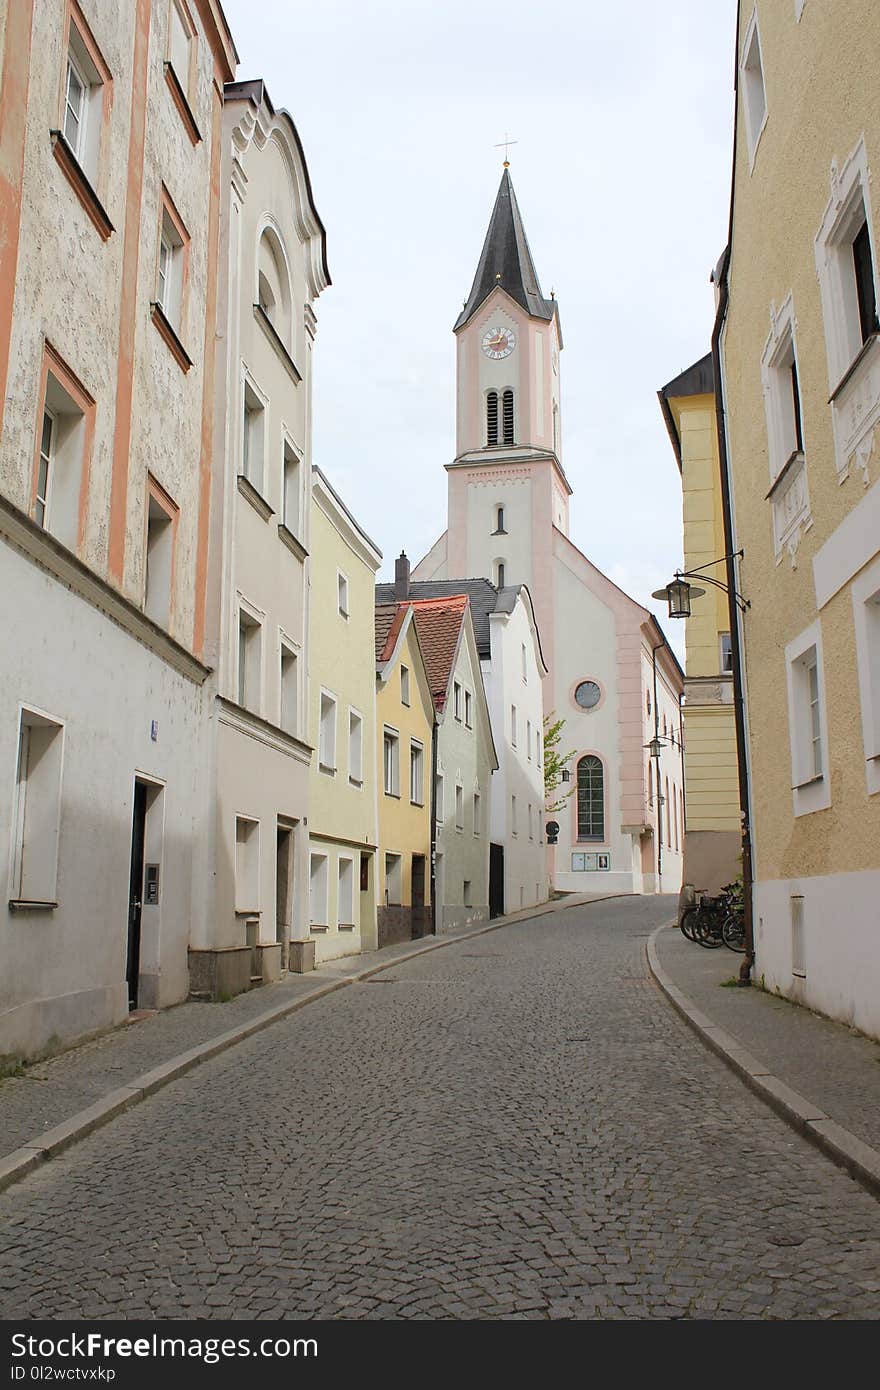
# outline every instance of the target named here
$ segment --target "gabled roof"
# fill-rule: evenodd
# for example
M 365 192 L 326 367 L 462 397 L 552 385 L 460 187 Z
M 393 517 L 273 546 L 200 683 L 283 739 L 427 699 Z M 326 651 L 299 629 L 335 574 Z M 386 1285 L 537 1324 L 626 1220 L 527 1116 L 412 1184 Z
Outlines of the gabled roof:
M 488 659 L 491 654 L 489 615 L 496 610 L 499 590 L 486 579 L 455 580 L 410 581 L 408 601 L 466 595 L 469 600 L 478 652 L 481 659 Z M 396 602 L 393 582 L 376 585 L 377 644 L 380 609 Z
M 449 687 L 450 676 L 457 656 L 462 626 L 469 604 L 467 595 L 458 594 L 447 597 L 411 600 L 416 628 L 435 705 L 439 714 L 444 708 Z
M 499 287 L 533 317 L 550 320 L 557 311 L 556 301 L 543 298 L 509 173 L 505 166 L 471 291 L 463 309 L 454 326 L 454 331 L 465 325 L 492 291 Z
M 657 392 L 659 403 L 680 471 L 682 467 L 681 442 L 677 422 L 668 401 L 693 396 L 714 394 L 714 374 L 712 354 L 710 352 L 682 372 Z
M 383 603 L 377 602 L 375 608 L 375 656 L 377 665 L 384 665 L 391 657 L 405 613 L 405 607 L 399 609 L 397 602 Z

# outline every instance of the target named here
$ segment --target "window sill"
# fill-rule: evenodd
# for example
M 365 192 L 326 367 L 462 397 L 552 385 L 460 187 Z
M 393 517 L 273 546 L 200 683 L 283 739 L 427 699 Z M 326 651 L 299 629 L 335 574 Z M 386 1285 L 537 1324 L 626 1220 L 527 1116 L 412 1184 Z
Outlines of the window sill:
M 334 767 L 323 763 L 319 761 L 318 766 L 319 771 L 327 775 L 335 778 L 337 769 Z
M 493 536 L 500 536 L 509 535 L 508 531 L 501 529 L 497 529 L 491 533 L 489 533 Z
M 824 774 L 819 774 L 792 785 L 792 791 L 800 791 L 823 782 L 824 780 Z
M 54 157 L 103 241 L 107 241 L 115 229 L 84 171 L 60 130 L 52 129 L 50 133 Z
M 859 350 L 854 359 L 829 397 L 827 404 L 833 404 L 845 389 L 880 336 L 876 331 L 869 335 Z
M 358 789 L 363 789 L 363 778 L 356 778 L 349 775 L 349 785 Z
M 347 622 L 349 621 L 350 615 L 348 612 L 342 609 L 339 609 L 337 614 Z
M 283 523 L 278 524 L 278 535 L 283 544 L 303 563 L 307 557 L 309 553 L 289 528 Z
M 425 803 L 422 801 L 416 801 L 411 798 L 410 803 L 411 806 L 419 808 L 423 808 Z
M 150 305 L 150 310 L 152 321 L 184 374 L 187 374 L 192 365 L 192 361 L 188 355 L 178 336 L 159 303 L 153 300 Z
M 343 932 L 354 932 L 355 928 L 355 924 L 351 923 L 338 923 L 338 931 Z
M 236 908 L 234 914 L 236 918 L 253 918 L 261 916 L 260 910 L 257 906 L 253 908 Z
M 237 479 L 238 491 L 251 505 L 264 520 L 269 521 L 274 514 L 274 510 L 245 474 L 238 474 Z
M 797 463 L 806 461 L 803 450 L 795 449 L 786 460 L 774 479 L 766 495 L 764 500 L 771 500 L 784 480 L 788 478 Z
M 164 61 L 165 80 L 168 86 L 189 138 L 194 147 L 201 142 L 202 137 L 198 128 L 187 97 L 170 61 Z
M 40 912 L 51 911 L 58 907 L 58 901 L 48 900 L 10 899 L 8 903 L 9 911 L 13 913 L 26 912 Z
M 253 304 L 254 317 L 263 329 L 290 376 L 296 385 L 301 383 L 302 377 L 283 341 L 272 323 L 270 318 L 260 304 Z
M 465 723 L 465 728 L 468 730 L 472 730 L 473 726 L 473 725 L 469 723 Z
M 385 795 L 394 799 L 400 800 L 400 793 L 398 792 L 390 791 L 386 788 L 384 792 Z
M 310 933 L 317 934 L 326 934 L 330 928 L 326 925 L 320 925 L 310 924 Z

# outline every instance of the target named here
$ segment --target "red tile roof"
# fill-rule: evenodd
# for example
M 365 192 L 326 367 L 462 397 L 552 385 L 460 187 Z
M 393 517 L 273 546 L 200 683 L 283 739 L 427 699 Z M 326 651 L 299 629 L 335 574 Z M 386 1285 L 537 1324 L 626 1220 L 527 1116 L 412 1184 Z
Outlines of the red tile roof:
M 405 615 L 406 605 L 391 604 L 375 604 L 375 654 L 377 665 L 388 661 L 393 651 Z
M 439 713 L 444 707 L 451 670 L 455 659 L 462 623 L 470 602 L 466 594 L 459 594 L 437 598 L 417 600 L 400 605 L 412 607 L 419 641 L 436 709 Z

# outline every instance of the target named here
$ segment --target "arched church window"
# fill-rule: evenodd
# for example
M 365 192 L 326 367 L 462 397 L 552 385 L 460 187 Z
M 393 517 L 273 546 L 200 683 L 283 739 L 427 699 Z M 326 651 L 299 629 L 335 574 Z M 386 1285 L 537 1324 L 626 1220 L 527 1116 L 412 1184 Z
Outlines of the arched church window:
M 498 392 L 493 390 L 488 392 L 486 400 L 487 445 L 497 445 L 499 441 L 498 436 Z
M 508 388 L 503 391 L 502 404 L 502 416 L 503 444 L 513 444 L 514 440 L 514 394 L 512 389 Z
M 503 505 L 496 508 L 496 529 L 494 534 L 506 534 L 505 521 L 505 509 Z
M 577 766 L 577 828 L 578 840 L 604 840 L 604 771 L 601 760 L 596 755 L 586 755 L 579 760 Z
M 505 584 L 505 562 L 499 560 L 496 564 L 496 586 L 499 588 L 503 588 Z

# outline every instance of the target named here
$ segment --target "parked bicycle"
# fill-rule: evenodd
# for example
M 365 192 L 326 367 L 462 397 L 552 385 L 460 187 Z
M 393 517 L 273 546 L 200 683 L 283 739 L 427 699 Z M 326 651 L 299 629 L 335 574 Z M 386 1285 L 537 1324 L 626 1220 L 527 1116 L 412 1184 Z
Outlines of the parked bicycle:
M 737 883 L 726 885 L 717 897 L 701 893 L 696 904 L 688 908 L 682 913 L 679 924 L 682 932 L 687 938 L 708 949 L 714 949 L 725 945 L 730 949 L 741 953 L 745 951 L 745 930 L 741 886 Z

